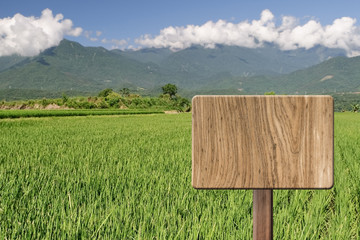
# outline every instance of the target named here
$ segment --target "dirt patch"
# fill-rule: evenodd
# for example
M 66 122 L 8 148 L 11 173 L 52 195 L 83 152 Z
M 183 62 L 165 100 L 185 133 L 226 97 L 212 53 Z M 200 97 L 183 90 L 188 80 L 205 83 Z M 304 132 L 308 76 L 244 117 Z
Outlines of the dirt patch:
M 0 109 L 3 110 L 7 110 L 12 109 L 8 106 L 3 106 L 5 105 L 1 106 L 0 105 Z
M 331 75 L 327 75 L 321 79 L 320 82 L 322 82 L 333 78 L 335 76 Z
M 34 104 L 33 109 L 41 109 L 44 107 L 42 105 L 38 104 Z
M 2 109 L 11 110 L 21 110 L 26 109 L 27 106 L 24 104 L 20 104 L 22 105 L 17 105 L 13 106 L 9 107 L 11 106 L 2 106 Z
M 176 110 L 173 110 L 169 111 L 164 111 L 165 114 L 178 114 L 180 113 Z
M 60 109 L 61 107 L 59 105 L 55 104 L 50 104 L 46 106 L 45 109 L 47 110 Z
M 19 104 L 21 105 L 8 106 L 4 105 L 0 105 L 0 110 L 32 110 L 32 109 L 36 110 L 40 110 L 44 109 L 47 110 L 56 110 L 61 109 L 66 110 L 75 109 L 73 108 L 66 107 L 64 106 L 60 106 L 56 104 L 50 104 L 45 107 L 39 104 L 35 104 L 32 106 L 31 106 L 24 104 Z

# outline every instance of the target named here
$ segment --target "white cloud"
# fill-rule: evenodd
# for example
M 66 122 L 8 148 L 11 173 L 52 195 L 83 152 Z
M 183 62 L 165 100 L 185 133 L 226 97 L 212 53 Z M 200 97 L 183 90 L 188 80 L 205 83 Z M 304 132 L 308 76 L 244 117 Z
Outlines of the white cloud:
M 116 45 L 117 46 L 123 46 L 127 44 L 127 41 L 123 39 L 119 40 L 115 39 L 112 39 L 111 42 L 112 43 Z
M 154 37 L 150 35 L 144 35 L 135 40 L 136 43 L 147 47 L 154 47 L 159 48 L 164 47 L 168 47 L 174 50 L 178 50 L 183 49 L 195 44 L 201 45 L 205 47 L 212 48 L 217 44 L 231 45 L 254 48 L 260 47 L 266 42 L 273 43 L 279 46 L 283 50 L 290 50 L 300 48 L 309 49 L 317 45 L 321 45 L 331 48 L 340 48 L 346 50 L 349 56 L 359 55 L 360 49 L 360 28 L 356 24 L 356 19 L 348 17 L 344 17 L 337 19 L 330 25 L 322 26 L 318 20 L 311 19 L 301 26 L 299 20 L 291 16 L 282 16 L 280 25 L 276 25 L 274 16 L 270 10 L 267 9 L 262 11 L 261 15 L 259 20 L 245 21 L 234 23 L 223 20 L 219 20 L 216 22 L 209 21 L 202 25 L 191 25 L 176 27 L 170 26 L 161 30 L 159 35 Z
M 126 47 L 124 46 L 128 44 L 128 41 L 124 39 L 113 39 L 109 40 L 105 38 L 104 38 L 100 41 L 104 44 L 112 44 L 111 49 L 124 48 Z
M 88 39 L 92 38 L 91 37 L 92 32 L 90 31 L 83 31 L 83 35 Z
M 46 49 L 58 45 L 65 36 L 78 36 L 82 33 L 82 29 L 78 27 L 74 28 L 71 20 L 67 19 L 61 14 L 54 15 L 50 9 L 44 9 L 42 13 L 41 17 L 37 18 L 33 16 L 29 17 L 26 17 L 20 14 L 16 14 L 12 17 L 0 19 L 0 56 L 4 56 L 8 55 L 17 54 L 24 56 L 34 56 Z
M 95 42 L 99 41 L 98 36 L 99 38 L 102 34 L 102 32 L 100 31 L 95 31 L 95 33 L 96 37 L 93 36 L 93 32 L 91 31 L 83 31 L 83 36 L 84 36 L 88 39 L 93 42 Z

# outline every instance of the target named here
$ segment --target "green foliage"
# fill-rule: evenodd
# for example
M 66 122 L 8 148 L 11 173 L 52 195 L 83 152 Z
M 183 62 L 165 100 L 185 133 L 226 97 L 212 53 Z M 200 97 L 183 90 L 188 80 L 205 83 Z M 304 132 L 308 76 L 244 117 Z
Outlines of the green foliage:
M 103 90 L 98 93 L 98 97 L 106 97 L 113 92 L 113 89 L 109 88 L 107 88 Z
M 36 100 L 28 100 L 26 103 L 27 106 L 32 107 L 34 106 L 36 102 L 34 101 Z M 5 101 L 4 103 L 1 105 L 5 105 Z
M 358 104 L 353 104 L 351 105 L 352 109 L 352 112 L 358 112 L 360 108 L 360 105 Z
M 97 105 L 95 103 L 86 101 L 87 102 L 83 102 L 81 105 L 81 108 L 84 109 L 96 109 L 97 107 Z
M 181 112 L 190 112 L 191 110 L 191 103 L 188 99 L 180 97 L 179 96 L 176 100 L 176 103 L 174 105 L 176 106 L 176 110 L 177 110 Z
M 5 239 L 31 239 L 35 236 L 39 239 L 165 239 L 252 239 L 252 190 L 196 190 L 191 187 L 191 114 L 179 114 L 178 115 L 112 116 L 77 118 L 67 117 L 59 118 L 0 120 L 0 187 L 1 191 L 0 212 L 0 235 Z M 334 143 L 335 171 L 334 188 L 330 190 L 274 190 L 274 239 L 286 240 L 305 239 L 360 239 L 359 199 L 360 179 L 359 147 L 360 137 L 357 131 L 360 127 L 360 114 L 340 113 L 335 115 L 335 138 Z
M 68 101 L 69 97 L 64 93 L 62 95 L 62 103 L 64 104 Z
M 334 102 L 334 110 L 338 112 L 348 111 L 352 111 L 354 110 L 352 106 L 360 103 L 360 94 L 333 94 Z
M 165 85 L 162 88 L 163 94 L 169 94 L 170 98 L 174 98 L 176 96 L 177 90 L 177 86 L 175 84 L 171 84 L 169 83 Z
M 128 97 L 130 95 L 130 91 L 129 88 L 121 88 L 123 89 L 119 89 L 121 90 L 119 91 L 123 98 L 124 97 Z
M 161 97 L 157 98 L 153 97 L 142 97 L 136 94 L 131 94 L 127 97 L 123 97 L 119 94 L 115 92 L 111 92 L 105 97 L 68 97 L 64 94 L 63 98 L 55 99 L 48 99 L 44 98 L 40 100 L 16 101 L 8 102 L 4 101 L 0 106 L 0 108 L 7 109 L 12 108 L 12 109 L 35 108 L 44 108 L 51 104 L 56 104 L 62 108 L 79 109 L 126 109 L 130 109 L 167 110 L 189 111 L 191 108 L 191 104 L 189 100 L 179 96 L 170 100 L 169 95 L 164 95 L 168 97 Z
M 41 105 L 44 107 L 45 107 L 51 103 L 51 101 L 46 99 L 47 98 L 43 98 L 41 101 Z
M 75 91 L 71 90 L 67 91 L 54 91 L 50 90 L 28 89 L 17 89 L 14 88 L 10 89 L 0 89 L 0 99 L 3 99 L 7 101 L 12 101 L 27 100 L 32 99 L 51 98 L 62 98 L 62 95 L 65 94 L 70 97 L 89 95 L 95 94 L 96 93 L 81 91 Z
M 274 91 L 269 91 L 271 92 L 265 92 L 264 95 L 276 95 Z
M 119 98 L 113 98 L 108 100 L 109 106 L 110 107 L 120 108 L 119 107 Z
M 51 103 L 59 106 L 52 106 L 58 108 L 61 106 L 61 108 L 79 109 L 144 109 L 169 110 L 176 110 L 182 112 L 186 112 L 191 110 L 191 104 L 189 100 L 178 95 L 174 95 L 171 97 L 170 93 L 175 94 L 177 91 L 177 87 L 172 84 L 168 84 L 163 88 L 169 92 L 168 93 L 160 95 L 160 97 L 142 97 L 138 94 L 131 94 L 124 88 L 121 93 L 114 92 L 111 88 L 104 89 L 95 97 L 70 97 L 65 93 L 62 94 L 62 98 L 56 99 L 50 99 L 44 98 L 40 100 L 17 101 L 9 102 L 2 101 L 3 103 L 0 107 L 4 109 L 8 109 L 41 108 L 41 109 L 45 108 Z M 124 94 L 128 96 L 123 97 Z
M 99 109 L 94 110 L 94 109 L 90 110 L 82 109 L 80 110 L 23 110 L 0 110 L 0 119 L 12 118 L 18 118 L 41 117 L 53 117 L 76 116 L 81 116 L 104 115 L 125 115 L 146 114 L 163 114 L 163 111 L 141 109 L 123 110 L 107 109 L 103 110 Z M 86 109 L 90 109 L 93 107 L 89 107 Z
M 109 106 L 107 102 L 106 103 L 105 99 L 104 99 L 98 103 L 98 107 L 101 109 L 105 109 L 110 107 Z

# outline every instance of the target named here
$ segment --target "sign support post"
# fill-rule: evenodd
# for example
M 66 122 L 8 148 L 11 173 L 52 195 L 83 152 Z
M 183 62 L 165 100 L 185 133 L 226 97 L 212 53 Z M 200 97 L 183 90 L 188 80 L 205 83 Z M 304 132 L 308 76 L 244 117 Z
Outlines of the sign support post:
M 264 190 L 253 190 L 253 240 L 269 240 L 273 239 L 273 189 L 268 189 Z

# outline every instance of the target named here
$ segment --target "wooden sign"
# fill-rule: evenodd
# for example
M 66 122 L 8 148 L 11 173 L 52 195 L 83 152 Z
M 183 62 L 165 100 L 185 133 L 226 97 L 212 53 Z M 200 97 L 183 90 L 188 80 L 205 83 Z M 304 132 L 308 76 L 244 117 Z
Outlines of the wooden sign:
M 333 187 L 333 98 L 329 96 L 311 96 L 195 96 L 192 101 L 193 114 L 192 137 L 192 184 L 194 188 L 207 189 L 325 189 Z

